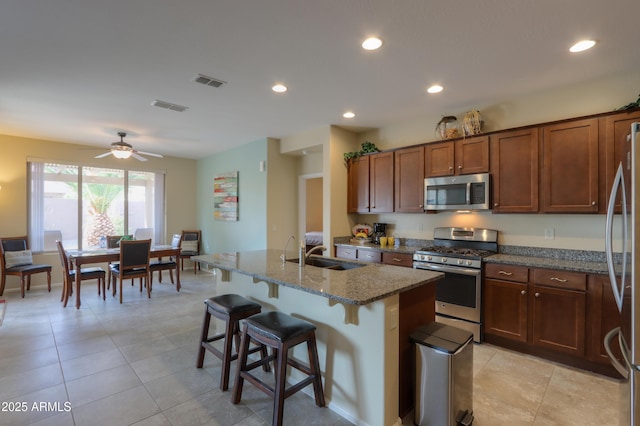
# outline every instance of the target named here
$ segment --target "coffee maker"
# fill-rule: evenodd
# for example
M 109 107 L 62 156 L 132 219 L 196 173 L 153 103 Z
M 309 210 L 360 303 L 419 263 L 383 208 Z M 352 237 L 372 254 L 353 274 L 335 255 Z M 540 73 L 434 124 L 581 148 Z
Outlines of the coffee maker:
M 386 235 L 386 230 L 387 224 L 385 223 L 373 223 L 373 242 L 376 244 L 380 244 L 380 237 L 385 237 Z

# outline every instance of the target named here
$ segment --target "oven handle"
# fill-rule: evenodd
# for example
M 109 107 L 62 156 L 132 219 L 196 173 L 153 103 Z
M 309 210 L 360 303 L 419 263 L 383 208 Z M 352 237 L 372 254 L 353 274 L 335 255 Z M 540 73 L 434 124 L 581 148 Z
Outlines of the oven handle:
M 447 272 L 466 275 L 473 276 L 477 276 L 481 274 L 481 269 L 471 269 L 462 267 L 434 264 L 430 264 L 418 263 L 414 262 L 413 269 L 421 269 L 432 270 L 442 272 Z

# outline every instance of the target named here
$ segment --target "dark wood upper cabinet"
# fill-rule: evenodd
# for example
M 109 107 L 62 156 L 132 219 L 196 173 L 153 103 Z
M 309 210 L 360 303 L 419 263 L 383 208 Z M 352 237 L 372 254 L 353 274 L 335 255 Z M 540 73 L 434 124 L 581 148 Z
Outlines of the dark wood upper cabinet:
M 479 173 L 485 173 L 489 171 L 489 137 L 485 135 L 466 138 L 452 141 L 436 142 L 425 145 L 425 177 L 431 177 L 468 174 Z
M 350 161 L 348 168 L 347 209 L 348 213 L 352 213 L 369 212 L 369 193 L 370 187 L 369 180 L 370 160 L 370 156 L 363 156 Z
M 539 131 L 537 127 L 527 129 L 498 133 L 490 136 L 493 213 L 535 213 L 539 211 Z
M 625 112 L 614 115 L 608 116 L 604 119 L 605 159 L 604 174 L 605 172 L 604 186 L 603 190 L 605 194 L 604 201 L 605 205 L 602 211 L 606 213 L 606 206 L 615 175 L 621 162 L 626 171 L 630 168 L 630 139 L 630 126 L 632 122 L 640 121 L 640 111 L 636 111 L 630 112 Z M 631 187 L 630 177 L 630 173 L 625 173 L 625 188 L 629 191 Z M 617 212 L 620 212 L 620 202 L 618 199 L 615 206 Z M 626 200 L 630 200 L 630 195 L 628 192 Z
M 418 146 L 395 151 L 395 176 L 394 183 L 395 193 L 394 208 L 395 212 L 401 212 L 410 213 L 423 212 L 425 165 L 425 150 L 424 146 Z
M 394 174 L 394 152 L 383 152 L 381 153 L 362 156 L 350 162 L 348 172 L 347 213 L 370 213 L 393 212 Z
M 570 121 L 542 127 L 543 131 L 542 146 L 542 211 L 548 213 L 598 213 L 599 181 L 598 118 Z
M 375 213 L 394 212 L 394 152 L 383 152 L 385 153 L 374 154 L 370 156 L 370 207 L 369 211 Z

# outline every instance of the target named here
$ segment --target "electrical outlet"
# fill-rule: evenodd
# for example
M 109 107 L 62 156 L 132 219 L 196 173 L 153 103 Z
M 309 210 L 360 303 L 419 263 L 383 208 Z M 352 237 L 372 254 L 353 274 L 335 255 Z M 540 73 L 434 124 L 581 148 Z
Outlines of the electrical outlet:
M 545 239 L 551 240 L 555 239 L 555 229 L 553 228 L 545 228 Z
M 418 230 L 419 232 L 423 232 L 423 224 L 419 223 L 421 224 L 418 224 Z

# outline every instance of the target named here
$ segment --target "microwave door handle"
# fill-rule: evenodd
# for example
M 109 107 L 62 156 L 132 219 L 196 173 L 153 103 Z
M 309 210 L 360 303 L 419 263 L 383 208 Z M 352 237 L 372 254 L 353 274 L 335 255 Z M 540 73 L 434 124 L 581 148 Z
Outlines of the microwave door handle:
M 466 203 L 467 205 L 471 205 L 471 182 L 468 182 L 466 185 Z
M 613 258 L 612 237 L 613 221 L 615 205 L 615 201 L 621 182 L 624 188 L 624 181 L 622 176 L 623 172 L 622 164 L 619 165 L 611 190 L 607 211 L 605 233 L 605 247 L 607 266 L 611 285 L 618 310 L 622 311 L 622 302 L 624 290 L 623 285 L 619 285 L 614 266 Z M 624 191 L 621 194 L 623 213 L 623 228 L 626 228 L 626 195 Z M 626 257 L 626 241 L 623 241 L 623 248 Z M 626 259 L 623 259 L 623 274 L 625 267 Z M 626 229 L 623 230 L 626 236 Z M 624 280 L 624 274 L 621 279 Z
M 608 332 L 605 336 L 603 344 L 611 363 L 616 370 L 622 375 L 625 380 L 629 378 L 629 369 L 624 367 L 622 363 L 613 355 L 611 348 L 611 342 L 615 336 L 616 336 L 621 332 L 620 327 L 616 327 Z M 624 353 L 624 349 L 620 348 L 622 353 Z

